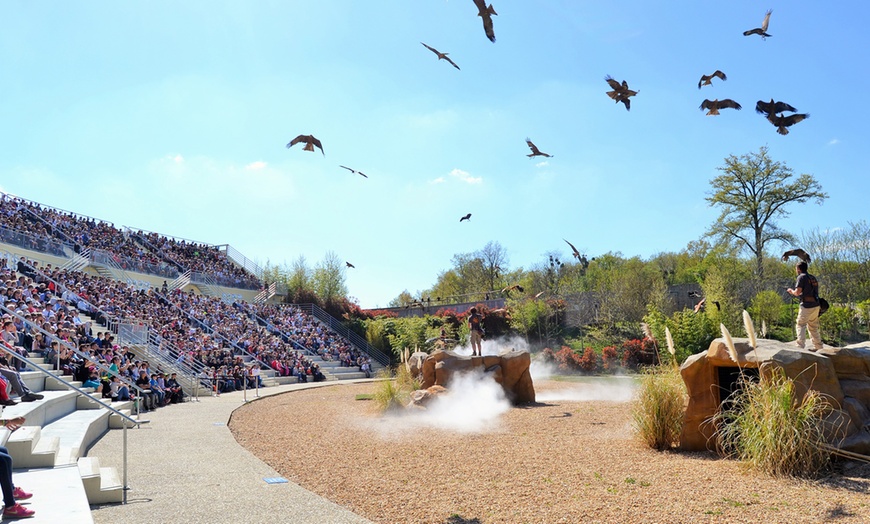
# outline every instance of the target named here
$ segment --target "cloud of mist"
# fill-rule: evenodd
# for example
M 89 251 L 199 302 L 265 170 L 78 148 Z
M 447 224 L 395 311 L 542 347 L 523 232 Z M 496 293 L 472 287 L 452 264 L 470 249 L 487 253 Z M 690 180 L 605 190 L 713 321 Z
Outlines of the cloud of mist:
M 630 378 L 613 378 L 591 377 L 588 381 L 560 389 L 536 392 L 536 401 L 541 402 L 564 401 L 597 401 L 628 402 L 633 398 L 636 390 L 635 381 Z
M 513 349 L 519 351 L 529 351 L 529 346 L 525 339 L 515 335 L 508 337 L 500 337 L 496 339 L 484 339 L 481 343 L 481 351 L 483 355 L 498 355 L 506 351 Z M 450 350 L 460 355 L 467 356 L 471 356 L 472 352 L 470 342 L 467 338 L 461 344 L 456 346 Z

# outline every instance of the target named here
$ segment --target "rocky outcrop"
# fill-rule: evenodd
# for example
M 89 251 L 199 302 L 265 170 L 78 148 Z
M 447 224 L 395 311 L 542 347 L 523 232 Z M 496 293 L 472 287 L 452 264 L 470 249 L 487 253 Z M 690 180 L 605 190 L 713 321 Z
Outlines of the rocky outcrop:
M 827 419 L 831 429 L 830 443 L 845 450 L 870 455 L 870 342 L 841 348 L 826 347 L 818 352 L 802 350 L 789 343 L 759 339 L 756 348 L 752 348 L 746 339 L 734 339 L 738 357 L 737 364 L 730 357 L 723 338 L 713 340 L 707 351 L 689 357 L 681 367 L 681 374 L 688 390 L 689 399 L 679 446 L 685 450 L 714 449 L 713 428 L 709 420 L 718 410 L 723 396 L 719 381 L 719 368 L 758 368 L 763 375 L 777 367 L 796 383 L 796 395 L 802 397 L 810 388 L 824 394 L 835 408 Z
M 409 361 L 409 368 L 413 373 L 418 369 L 422 380 L 421 390 L 427 390 L 432 386 L 441 386 L 448 388 L 452 376 L 457 373 L 478 370 L 493 377 L 496 382 L 501 385 L 509 401 L 516 405 L 535 401 L 535 391 L 529 368 L 531 361 L 530 354 L 526 351 L 509 350 L 499 355 L 473 356 L 464 356 L 451 351 L 437 350 L 424 357 L 416 352 Z

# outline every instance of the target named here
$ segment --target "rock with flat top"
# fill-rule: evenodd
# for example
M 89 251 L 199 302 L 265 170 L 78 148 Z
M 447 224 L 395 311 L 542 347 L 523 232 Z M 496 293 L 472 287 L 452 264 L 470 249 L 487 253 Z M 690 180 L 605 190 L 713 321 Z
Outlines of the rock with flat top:
M 430 354 L 422 363 L 422 389 L 426 389 L 432 386 L 442 386 L 448 388 L 451 378 L 457 373 L 464 372 L 479 371 L 491 376 L 497 383 L 501 385 L 509 401 L 516 405 L 535 401 L 535 394 L 533 382 L 530 373 L 530 366 L 531 360 L 529 352 L 510 349 L 498 355 L 472 356 L 460 355 L 452 351 L 437 350 Z

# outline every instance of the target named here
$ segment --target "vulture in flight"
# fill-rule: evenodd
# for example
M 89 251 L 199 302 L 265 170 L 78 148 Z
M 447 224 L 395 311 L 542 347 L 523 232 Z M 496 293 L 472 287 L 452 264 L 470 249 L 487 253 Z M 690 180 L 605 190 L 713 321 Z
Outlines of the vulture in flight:
M 787 135 L 789 132 L 787 128 L 806 119 L 811 115 L 807 114 L 800 114 L 796 113 L 791 115 L 786 116 L 771 114 L 767 117 L 772 124 L 777 127 L 777 132 L 782 135 Z
M 630 90 L 626 81 L 624 79 L 621 84 L 611 77 L 608 74 L 605 79 L 612 89 L 612 91 L 608 91 L 606 94 L 617 103 L 622 102 L 628 111 L 630 111 L 630 102 L 629 98 L 638 94 L 638 91 Z
M 771 98 L 770 102 L 766 102 L 759 100 L 756 105 L 756 112 L 767 115 L 768 116 L 772 114 L 786 112 L 784 111 L 797 112 L 797 109 L 787 103 L 779 101 L 775 102 L 773 98 Z
M 769 24 L 769 20 L 772 13 L 772 10 L 769 9 L 766 13 L 765 17 L 762 24 L 760 28 L 756 28 L 743 32 L 744 36 L 749 36 L 755 34 L 759 34 L 764 40 L 772 35 L 766 33 Z
M 496 39 L 494 32 L 492 16 L 497 14 L 492 5 L 487 6 L 484 0 L 473 0 L 478 10 L 478 16 L 482 17 L 483 27 L 486 35 L 489 40 L 494 43 Z
M 436 54 L 439 60 L 445 60 L 458 70 L 460 70 L 459 66 L 448 57 L 448 53 L 443 53 L 432 47 L 422 42 L 421 43 L 422 45 L 431 51 Z
M 549 158 L 553 156 L 551 155 L 540 151 L 534 143 L 528 138 L 526 138 L 526 142 L 532 152 L 527 155 L 528 157 L 543 156 Z
M 811 262 L 811 256 L 801 248 L 797 248 L 784 252 L 781 258 L 782 262 L 786 262 L 790 256 L 795 256 L 808 264 Z
M 706 114 L 708 116 L 712 116 L 719 115 L 719 109 L 732 108 L 738 110 L 742 109 L 741 105 L 731 99 L 726 99 L 720 100 L 716 99 L 712 101 L 708 99 L 705 99 L 700 106 L 700 110 L 709 110 Z
M 565 239 L 562 239 L 571 247 L 573 256 L 578 259 L 580 259 L 581 258 L 581 254 L 577 248 L 571 243 Z
M 339 167 L 343 168 L 350 171 L 355 174 L 358 174 L 363 177 L 368 178 L 368 176 L 361 172 L 346 166 L 340 165 Z
M 472 215 L 473 214 L 469 213 L 462 217 L 461 217 L 459 221 L 461 222 L 463 221 L 470 220 L 470 218 Z
M 346 267 L 349 268 L 355 268 L 355 266 L 349 262 L 346 261 Z
M 303 148 L 304 151 L 314 151 L 315 146 L 320 149 L 323 155 L 325 156 L 320 140 L 319 140 L 312 135 L 300 135 L 290 141 L 286 146 L 288 149 L 298 143 L 304 143 L 306 144 Z
M 716 70 L 713 74 L 709 75 L 703 75 L 699 81 L 698 86 L 699 90 L 704 85 L 712 85 L 712 78 L 717 77 L 724 81 L 727 80 L 726 75 L 720 70 Z

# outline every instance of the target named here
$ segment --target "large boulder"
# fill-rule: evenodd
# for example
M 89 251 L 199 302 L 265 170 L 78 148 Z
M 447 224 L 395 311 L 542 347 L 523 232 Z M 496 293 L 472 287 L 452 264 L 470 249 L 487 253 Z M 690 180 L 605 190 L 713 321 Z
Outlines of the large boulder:
M 762 339 L 758 339 L 756 348 L 750 346 L 747 339 L 734 339 L 738 362 L 733 362 L 723 338 L 716 338 L 707 351 L 689 357 L 682 366 L 680 371 L 687 388 L 689 400 L 685 414 L 680 446 L 684 450 L 713 449 L 716 443 L 710 419 L 718 412 L 722 399 L 719 368 L 758 368 L 761 374 L 771 373 L 778 368 L 796 383 L 796 394 L 800 398 L 810 389 L 820 392 L 829 400 L 834 408 L 829 423 L 838 429 L 831 432 L 831 444 L 856 453 L 870 454 L 870 342 L 841 348 L 826 347 L 818 352 L 798 349 L 794 344 Z
M 422 384 L 421 388 L 426 389 L 436 385 L 448 388 L 452 376 L 459 372 L 468 372 L 477 370 L 489 375 L 502 387 L 508 400 L 515 404 L 535 402 L 535 394 L 533 382 L 529 371 L 531 360 L 529 352 L 510 349 L 498 355 L 474 356 L 468 356 L 460 355 L 452 351 L 437 350 L 426 357 L 421 366 Z

